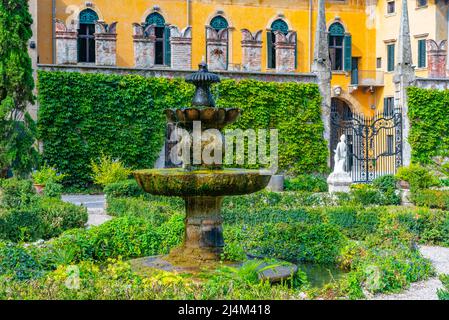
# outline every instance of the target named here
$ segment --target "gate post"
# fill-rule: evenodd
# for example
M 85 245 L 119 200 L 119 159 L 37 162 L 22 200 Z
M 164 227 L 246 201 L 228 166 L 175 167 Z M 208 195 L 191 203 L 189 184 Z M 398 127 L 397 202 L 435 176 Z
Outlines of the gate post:
M 408 137 L 410 128 L 410 124 L 408 116 L 407 89 L 415 80 L 415 72 L 414 67 L 412 64 L 412 56 L 409 21 L 408 13 L 407 0 L 403 0 L 402 13 L 401 17 L 400 30 L 398 41 L 399 47 L 398 62 L 396 66 L 393 80 L 395 84 L 395 107 L 402 109 L 403 145 L 403 165 L 408 166 L 411 161 L 411 147 L 408 141 Z
M 331 121 L 330 117 L 331 111 L 331 77 L 332 77 L 330 61 L 329 60 L 329 51 L 328 34 L 326 26 L 325 5 L 325 0 L 318 0 L 318 13 L 315 42 L 314 54 L 314 58 L 311 71 L 317 76 L 319 90 L 322 96 L 321 111 L 322 115 L 321 115 L 324 126 L 324 132 L 323 136 L 327 143 L 328 150 L 330 150 L 330 131 Z M 328 165 L 330 168 L 331 162 L 330 152 L 328 158 Z

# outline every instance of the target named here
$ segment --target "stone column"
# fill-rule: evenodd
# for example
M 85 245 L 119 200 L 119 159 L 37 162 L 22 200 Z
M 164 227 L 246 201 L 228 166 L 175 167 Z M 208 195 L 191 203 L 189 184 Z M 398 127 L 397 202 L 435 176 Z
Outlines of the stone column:
M 276 55 L 276 72 L 294 72 L 296 68 L 295 69 L 295 64 L 296 55 L 295 57 L 296 43 L 296 32 L 290 32 L 286 35 L 279 31 L 276 31 L 275 34 L 276 39 L 275 43 Z
M 428 62 L 429 78 L 446 78 L 447 56 L 447 42 L 448 41 L 444 40 L 439 43 L 430 39 L 426 41 L 427 47 L 427 58 Z
M 95 35 L 96 57 L 96 65 L 101 66 L 116 66 L 117 35 L 116 31 L 117 27 L 117 21 L 109 25 L 103 22 L 97 22 L 95 26 Z
M 78 34 L 75 27 L 72 25 L 68 27 L 63 21 L 56 19 L 55 22 L 56 53 L 56 64 L 77 64 L 78 60 L 78 49 L 77 40 Z
M 318 13 L 316 31 L 313 62 L 311 70 L 317 77 L 317 83 L 322 97 L 321 110 L 321 115 L 324 126 L 324 131 L 323 136 L 326 142 L 327 142 L 328 150 L 330 150 L 330 124 L 331 102 L 331 80 L 332 76 L 331 67 L 329 56 L 329 51 L 328 34 L 326 25 L 325 4 L 325 0 L 318 0 Z M 329 155 L 328 160 L 328 166 L 330 167 L 331 163 L 331 159 Z
M 217 32 L 216 30 L 210 27 L 206 27 L 206 37 L 207 57 L 207 61 L 210 70 L 227 70 L 228 64 L 228 41 L 229 29 L 223 29 Z
M 171 66 L 173 69 L 188 70 L 192 70 L 192 29 L 190 26 L 181 31 L 175 26 L 171 26 L 170 29 L 171 38 L 170 36 L 171 50 Z
M 251 71 L 260 72 L 261 70 L 262 41 L 262 30 L 257 31 L 255 34 L 251 33 L 248 29 L 242 29 L 242 39 L 241 43 L 242 47 L 242 53 L 243 57 L 242 62 L 244 72 L 245 71 Z
M 155 33 L 155 26 L 153 25 L 146 27 L 142 24 L 133 23 L 133 28 L 134 50 L 135 68 L 150 68 L 154 66 L 155 60 L 155 42 L 156 38 Z
M 408 115 L 407 92 L 407 88 L 412 85 L 415 80 L 415 71 L 412 62 L 412 56 L 409 21 L 407 0 L 403 0 L 401 20 L 400 23 L 400 30 L 398 40 L 398 60 L 395 69 L 393 81 L 395 85 L 395 107 L 399 107 L 402 108 L 402 122 L 403 129 L 402 133 L 403 137 L 402 149 L 402 162 L 404 166 L 408 166 L 411 161 L 411 147 L 408 141 L 410 126 Z

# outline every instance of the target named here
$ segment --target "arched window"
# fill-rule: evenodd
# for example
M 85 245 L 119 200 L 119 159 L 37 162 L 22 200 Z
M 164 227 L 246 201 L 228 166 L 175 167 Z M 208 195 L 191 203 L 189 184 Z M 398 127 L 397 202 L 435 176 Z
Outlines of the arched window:
M 95 63 L 95 24 L 99 18 L 96 12 L 91 9 L 86 9 L 81 11 L 79 17 L 78 42 L 78 62 L 85 63 Z
M 229 25 L 226 19 L 222 16 L 217 16 L 213 18 L 210 23 L 210 26 L 218 32 L 219 31 L 225 29 L 229 27 Z
M 272 69 L 276 68 L 276 51 L 275 44 L 276 40 L 275 33 L 276 31 L 280 31 L 286 35 L 288 34 L 289 28 L 287 24 L 284 20 L 280 19 L 278 19 L 273 22 L 271 26 L 271 30 L 267 33 L 267 40 L 268 60 L 267 58 L 268 64 L 268 68 L 272 68 Z
M 149 15 L 146 19 L 146 25 L 155 25 L 155 34 L 156 38 L 155 47 L 155 65 L 164 65 L 171 66 L 171 57 L 170 34 L 170 29 L 166 25 L 164 17 L 156 12 Z
M 344 28 L 342 24 L 338 22 L 334 22 L 329 28 L 329 51 L 332 69 L 333 70 L 340 71 L 344 70 L 347 71 L 351 71 L 352 67 L 352 45 L 351 36 L 346 33 Z

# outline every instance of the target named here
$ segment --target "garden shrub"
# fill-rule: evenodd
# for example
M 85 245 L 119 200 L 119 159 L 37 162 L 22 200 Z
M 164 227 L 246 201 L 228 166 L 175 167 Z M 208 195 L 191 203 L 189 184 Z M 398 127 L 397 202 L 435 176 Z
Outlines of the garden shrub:
M 46 184 L 44 189 L 43 190 L 42 194 L 46 197 L 50 198 L 61 199 L 62 195 L 63 189 L 62 185 L 57 183 L 51 182 L 50 182 Z
M 15 178 L 10 179 L 0 179 L 0 207 L 7 208 L 15 208 L 28 205 L 32 202 L 35 195 L 35 191 L 32 184 L 31 180 L 19 180 Z
M 439 300 L 449 300 L 449 275 L 442 275 L 441 274 L 440 279 L 443 285 L 443 288 L 437 290 L 437 293 Z
M 8 280 L 26 280 L 38 277 L 42 275 L 43 271 L 42 267 L 36 259 L 25 249 L 21 246 L 15 244 L 0 242 L 0 277 L 4 277 L 6 276 Z
M 0 210 L 0 239 L 16 242 L 21 241 L 35 241 L 41 239 L 49 239 L 56 236 L 69 229 L 84 227 L 88 217 L 86 209 L 75 205 L 63 202 L 57 198 L 40 197 L 36 197 L 32 204 L 24 205 L 13 208 Z
M 411 200 L 415 205 L 420 206 L 432 208 L 436 208 L 445 210 L 449 210 L 449 190 L 438 190 L 427 189 L 423 190 L 417 190 L 412 193 Z
M 310 225 L 303 223 L 285 223 L 271 224 L 267 223 L 262 225 L 256 232 L 253 228 L 248 232 L 257 238 L 248 244 L 249 252 L 259 255 L 299 262 L 311 262 L 323 264 L 330 264 L 335 263 L 346 240 L 342 233 L 334 226 L 327 224 L 314 224 Z M 243 241 L 244 246 L 246 241 Z
M 412 191 L 418 190 L 425 189 L 435 186 L 439 186 L 440 183 L 438 178 L 435 175 L 435 174 L 428 169 L 418 164 L 412 164 L 407 167 L 400 167 L 397 172 L 396 176 L 399 180 L 403 180 L 409 183 Z
M 140 187 L 135 179 L 128 179 L 130 180 L 121 181 L 116 183 L 112 183 L 105 186 L 104 191 L 107 198 L 112 198 L 133 197 L 138 197 L 146 194 L 141 187 Z
M 97 163 L 93 158 L 91 161 L 91 166 L 93 174 L 92 176 L 94 183 L 98 185 L 103 187 L 109 184 L 116 183 L 127 180 L 129 177 L 132 171 L 124 166 L 122 162 L 116 159 L 114 161 L 111 156 L 109 156 L 102 154 L 100 158 Z
M 223 267 L 213 274 L 204 275 L 200 274 L 204 281 L 200 282 L 190 277 L 166 272 L 155 272 L 150 275 L 135 272 L 129 263 L 118 260 L 108 260 L 106 265 L 102 267 L 91 262 L 83 262 L 75 266 L 79 269 L 79 289 L 75 290 L 67 287 L 66 282 L 69 277 L 68 267 L 60 266 L 52 272 L 39 279 L 33 279 L 27 282 L 13 281 L 0 277 L 0 299 L 39 300 L 43 299 L 80 300 L 173 300 L 181 299 L 186 300 L 257 300 L 269 298 L 274 300 L 283 299 L 301 299 L 300 291 L 305 284 L 304 275 L 298 276 L 294 288 L 288 283 L 273 286 L 266 282 L 254 281 L 252 266 L 244 267 L 245 273 L 239 271 L 232 268 Z
M 310 175 L 303 174 L 293 178 L 289 178 L 285 179 L 284 187 L 286 191 L 295 191 L 320 192 L 328 192 L 328 187 L 326 179 L 322 176 L 309 174 Z
M 351 237 L 357 220 L 357 210 L 353 207 L 336 207 L 334 208 L 329 208 L 326 212 L 326 218 L 327 222 L 338 227 L 348 236 Z
M 39 135 L 44 145 L 43 159 L 50 165 L 69 175 L 63 182 L 68 185 L 83 185 L 92 182 L 90 163 L 102 154 L 120 159 L 128 168 L 151 168 L 158 157 L 164 140 L 166 118 L 163 111 L 167 108 L 178 108 L 190 106 L 194 88 L 180 79 L 172 79 L 126 75 L 87 74 L 67 72 L 46 72 L 42 71 L 38 73 L 39 95 Z M 238 122 L 229 128 L 279 129 L 279 169 L 295 173 L 326 172 L 328 151 L 323 136 L 324 127 L 321 118 L 321 97 L 316 84 L 293 83 L 274 83 L 249 80 L 223 80 L 214 90 L 218 92 L 217 106 L 224 107 L 241 108 L 243 113 Z

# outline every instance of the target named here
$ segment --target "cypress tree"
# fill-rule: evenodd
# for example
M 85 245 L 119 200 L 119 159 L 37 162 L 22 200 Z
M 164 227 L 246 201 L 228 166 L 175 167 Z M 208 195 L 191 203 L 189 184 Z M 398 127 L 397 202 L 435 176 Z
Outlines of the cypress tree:
M 34 103 L 35 99 L 33 94 L 34 82 L 32 71 L 32 64 L 27 50 L 28 42 L 32 36 L 31 26 L 33 22 L 29 11 L 28 0 L 0 0 L 0 175 L 5 175 L 9 168 L 18 176 L 26 176 L 31 170 L 37 159 L 37 152 L 34 146 L 36 129 L 35 123 L 27 112 L 27 106 Z

